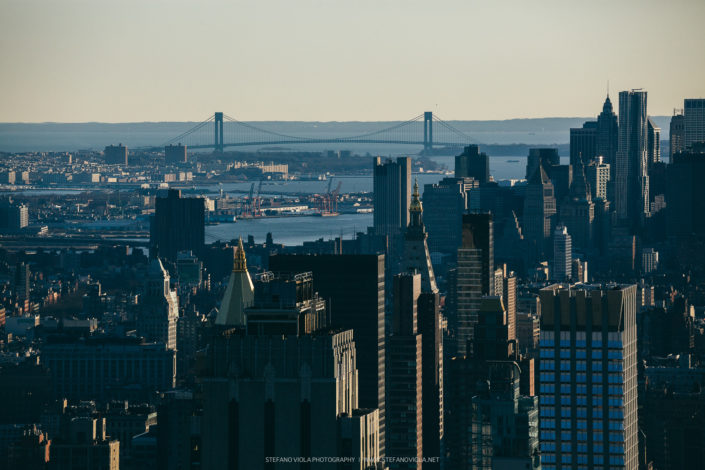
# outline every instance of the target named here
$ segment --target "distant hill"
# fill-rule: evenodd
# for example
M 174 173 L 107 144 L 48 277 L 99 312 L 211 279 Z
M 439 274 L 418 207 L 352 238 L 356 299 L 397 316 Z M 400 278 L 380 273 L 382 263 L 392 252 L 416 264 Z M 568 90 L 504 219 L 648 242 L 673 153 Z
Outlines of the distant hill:
M 81 149 L 102 150 L 106 145 L 122 143 L 130 147 L 159 145 L 194 126 L 195 122 L 146 122 L 138 123 L 0 123 L 0 151 L 12 152 L 29 151 L 75 151 Z M 515 155 L 514 150 L 523 154 L 526 147 L 555 146 L 564 150 L 569 141 L 569 128 L 581 127 L 583 122 L 596 118 L 575 117 L 570 118 L 546 118 L 474 121 L 447 121 L 450 125 L 469 135 L 474 142 L 488 149 L 496 149 L 495 154 Z M 391 126 L 395 122 L 311 122 L 289 121 L 264 121 L 254 123 L 256 126 L 295 136 L 317 136 L 322 138 L 334 136 L 359 134 Z M 667 141 L 670 116 L 654 116 L 654 121 L 662 130 L 662 139 Z M 368 146 L 347 146 L 358 152 L 387 152 L 386 148 L 379 149 Z M 400 148 L 396 152 L 409 152 L 411 148 Z M 311 150 L 320 150 L 322 146 L 317 146 Z M 301 150 L 307 150 L 305 145 L 300 145 Z M 389 153 L 395 153 L 395 149 L 389 149 Z

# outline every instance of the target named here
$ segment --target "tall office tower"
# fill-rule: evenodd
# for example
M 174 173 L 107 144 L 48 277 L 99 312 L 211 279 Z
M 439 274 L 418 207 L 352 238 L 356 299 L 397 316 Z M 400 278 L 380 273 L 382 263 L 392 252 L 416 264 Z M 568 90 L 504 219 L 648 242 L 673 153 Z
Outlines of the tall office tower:
M 418 300 L 421 293 L 421 276 L 417 274 L 398 274 L 393 281 L 393 299 L 394 305 L 392 327 L 388 338 L 386 396 L 386 450 L 388 456 L 416 459 L 421 460 L 423 456 L 422 401 L 422 335 L 418 332 L 417 321 Z M 406 462 L 394 460 L 389 463 L 389 468 L 420 468 L 418 461 Z
M 534 172 L 526 187 L 525 192 L 522 232 L 525 239 L 529 242 L 531 251 L 530 256 L 535 262 L 546 252 L 547 242 L 550 238 L 554 223 L 556 212 L 556 202 L 553 191 L 554 187 L 541 164 L 538 170 Z
M 540 290 L 541 312 L 540 357 L 540 434 L 542 467 L 547 470 L 570 468 L 617 469 L 638 469 L 637 386 L 636 285 L 611 285 L 602 289 L 588 286 L 575 288 L 553 285 Z
M 435 184 L 424 185 L 423 202 L 426 207 L 424 218 L 425 224 L 428 231 L 428 245 L 431 254 L 449 255 L 454 258 L 461 243 L 462 239 L 461 235 L 462 217 L 466 210 L 479 207 L 473 207 L 473 202 L 479 199 L 479 184 L 476 180 L 469 178 L 445 178 Z
M 591 198 L 594 199 L 600 198 L 606 200 L 608 199 L 608 189 L 610 181 L 610 165 L 606 163 L 604 157 L 600 156 L 593 161 L 589 163 L 585 168 L 586 177 L 591 191 Z
M 453 337 L 449 345 L 449 356 L 462 356 L 469 355 L 471 351 L 468 342 L 472 340 L 474 327 L 476 322 L 482 296 L 494 293 L 494 263 L 492 215 L 488 213 L 475 213 L 463 215 L 462 244 L 458 251 L 457 269 L 452 282 L 452 306 L 449 310 L 448 317 L 448 326 Z
M 560 207 L 560 220 L 567 228 L 573 239 L 573 247 L 585 253 L 592 248 L 594 219 L 595 215 L 594 204 L 592 200 L 590 188 L 586 180 L 585 173 L 582 165 L 577 165 L 569 196 L 565 199 Z
M 555 228 L 554 237 L 553 272 L 551 278 L 559 282 L 563 282 L 570 279 L 572 270 L 572 246 L 571 237 L 565 225 L 560 225 Z
M 618 148 L 618 129 L 619 131 L 618 119 L 615 113 L 610 99 L 608 94 L 605 100 L 602 111 L 598 117 L 597 122 L 597 155 L 603 157 L 606 164 L 610 166 L 610 181 L 614 182 L 615 176 L 615 172 L 616 156 Z M 608 191 L 608 200 L 613 196 Z
M 525 179 L 530 181 L 537 170 L 538 170 L 541 165 L 549 177 L 552 177 L 552 173 L 553 167 L 560 165 L 560 158 L 557 149 L 553 148 L 531 148 L 529 152 L 527 163 Z
M 685 118 L 683 110 L 675 110 L 670 122 L 669 133 L 669 152 L 670 162 L 672 162 L 675 154 L 684 150 L 685 136 Z
M 392 237 L 400 236 L 408 225 L 409 208 L 411 200 L 411 157 L 399 157 L 395 161 L 388 160 L 383 162 L 380 157 L 375 157 L 373 167 L 374 215 L 373 219 L 375 234 Z
M 649 208 L 648 175 L 648 130 L 647 107 L 647 92 L 639 90 L 619 92 L 619 137 L 615 173 L 615 210 L 619 219 L 629 224 L 633 228 L 641 226 Z
M 247 267 L 245 254 L 241 238 L 240 237 L 233 264 L 233 269 L 215 321 L 216 325 L 231 326 L 245 326 L 245 309 L 251 306 L 254 300 L 254 286 L 248 271 Z
M 705 220 L 702 216 L 705 212 L 705 167 L 705 146 L 701 150 L 696 143 L 694 150 L 688 150 L 675 154 L 667 168 L 666 200 L 667 208 L 667 234 L 675 236 L 705 235 Z
M 169 145 L 165 146 L 165 159 L 166 163 L 187 163 L 187 146 L 180 144 L 177 145 Z
M 705 142 L 705 99 L 699 98 L 701 99 L 684 99 L 684 113 L 685 129 L 684 148 L 686 149 L 691 147 L 698 142 Z
M 469 177 L 477 180 L 480 184 L 484 184 L 490 181 L 489 157 L 485 152 L 480 153 L 477 145 L 465 146 L 463 153 L 455 157 L 455 178 L 465 178 Z
M 176 261 L 178 251 L 193 251 L 197 256 L 201 256 L 204 248 L 205 228 L 205 207 L 203 198 L 181 198 L 181 191 L 170 189 L 166 198 L 157 197 L 155 201 L 155 213 L 150 222 L 150 256 Z
M 179 309 L 178 297 L 176 291 L 170 288 L 170 276 L 158 258 L 151 261 L 145 280 L 144 289 L 140 299 L 136 322 L 137 332 L 149 342 L 163 343 L 167 349 L 176 350 L 177 328 Z
M 423 207 L 419 199 L 418 184 L 415 184 L 410 209 L 410 223 L 406 230 L 404 256 L 402 263 L 402 273 L 418 273 L 421 279 L 420 290 L 417 301 L 416 312 L 418 332 L 422 339 L 422 403 L 423 455 L 427 457 L 440 457 L 440 442 L 443 435 L 442 407 L 443 376 L 443 348 L 440 321 L 440 300 L 434 274 L 426 241 L 428 237 L 425 231 L 423 216 Z M 428 461 L 423 468 L 439 468 L 439 462 Z M 394 278 L 395 286 L 403 280 Z M 394 305 L 397 305 L 395 290 Z M 394 351 L 394 346 L 390 346 L 390 351 Z M 397 455 L 390 451 L 389 455 Z
M 309 271 L 313 273 L 313 288 L 329 305 L 331 329 L 353 329 L 357 353 L 356 360 L 359 384 L 359 407 L 364 408 L 377 408 L 379 412 L 379 428 L 380 451 L 384 456 L 385 416 L 385 260 L 384 255 L 274 255 L 269 258 L 269 269 L 275 272 L 287 272 L 296 273 Z
M 428 247 L 426 243 L 428 236 L 425 230 L 423 219 L 423 209 L 422 204 L 419 198 L 418 186 L 418 182 L 415 182 L 409 212 L 409 218 L 410 222 L 405 232 L 404 255 L 402 261 L 402 272 L 408 272 L 416 270 L 421 275 L 422 281 L 422 287 L 424 292 L 438 292 Z
M 647 118 L 647 154 L 648 170 L 650 170 L 654 164 L 661 161 L 661 152 L 660 143 L 661 129 L 657 126 L 655 124 L 651 118 Z
M 30 298 L 31 290 L 31 286 L 30 282 L 31 272 L 28 265 L 24 262 L 20 262 L 15 266 L 14 285 L 15 301 L 23 303 Z
M 570 128 L 570 164 L 574 167 L 580 163 L 585 166 L 598 155 L 597 150 L 597 143 L 598 125 L 596 121 L 588 121 L 583 124 L 582 128 Z
M 104 152 L 104 158 L 106 164 L 111 164 L 128 165 L 128 151 L 127 147 L 120 144 L 116 145 L 118 146 L 110 145 L 105 147 Z
M 508 333 L 509 340 L 517 340 L 517 328 L 516 321 L 517 314 L 516 303 L 517 279 L 514 272 L 507 272 L 507 268 L 505 264 L 503 267 L 503 278 L 502 282 L 503 286 L 502 291 L 502 296 L 503 304 L 506 310 L 507 315 Z

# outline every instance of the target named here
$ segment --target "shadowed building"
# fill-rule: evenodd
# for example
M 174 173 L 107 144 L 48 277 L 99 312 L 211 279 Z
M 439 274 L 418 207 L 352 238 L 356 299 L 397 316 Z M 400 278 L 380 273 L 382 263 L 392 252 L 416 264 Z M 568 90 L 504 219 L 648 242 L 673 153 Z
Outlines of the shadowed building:
M 477 145 L 465 146 L 463 153 L 455 157 L 455 178 L 472 178 L 476 180 L 481 184 L 489 183 L 490 179 L 489 158 L 485 152 L 480 153 Z
M 150 222 L 150 257 L 158 256 L 176 262 L 178 251 L 192 251 L 198 256 L 203 256 L 205 233 L 205 208 L 203 198 L 181 198 L 181 191 L 170 189 L 166 198 L 157 197 L 155 201 L 155 213 Z
M 251 306 L 254 300 L 254 287 L 247 268 L 245 253 L 241 239 L 239 239 L 233 263 L 233 269 L 215 321 L 216 325 L 220 325 L 232 327 L 245 325 L 245 309 Z
M 270 257 L 269 266 L 272 271 L 295 273 L 307 271 L 313 273 L 313 288 L 328 305 L 331 329 L 352 329 L 357 350 L 356 362 L 359 373 L 359 404 L 361 408 L 377 408 L 379 412 L 380 440 L 380 452 L 384 452 L 385 406 L 385 288 L 384 255 L 276 255 Z
M 556 201 L 554 195 L 554 187 L 542 165 L 539 165 L 538 169 L 534 171 L 526 187 L 525 192 L 522 232 L 524 238 L 530 245 L 530 257 L 536 262 L 547 250 L 547 242 L 550 238 L 555 221 L 556 209 Z

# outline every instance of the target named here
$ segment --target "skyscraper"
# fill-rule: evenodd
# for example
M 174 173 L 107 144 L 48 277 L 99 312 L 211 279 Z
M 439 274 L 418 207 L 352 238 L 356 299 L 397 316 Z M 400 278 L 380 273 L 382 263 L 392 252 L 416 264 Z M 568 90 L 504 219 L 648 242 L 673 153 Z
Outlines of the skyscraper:
M 428 245 L 431 253 L 450 255 L 454 259 L 461 244 L 461 236 L 462 216 L 466 210 L 473 208 L 480 208 L 471 206 L 476 199 L 479 203 L 479 184 L 476 180 L 468 178 L 445 178 L 435 184 L 424 185 L 423 202 L 426 207 L 424 218 L 425 224 L 428 231 Z
M 598 125 L 596 121 L 588 121 L 583 124 L 582 128 L 570 128 L 570 164 L 574 167 L 579 163 L 586 165 L 597 156 Z
M 482 296 L 494 293 L 494 263 L 492 214 L 488 213 L 472 213 L 463 216 L 462 237 L 462 244 L 458 251 L 457 269 L 451 286 L 452 306 L 449 310 L 448 319 L 448 326 L 453 337 L 449 345 L 449 354 L 460 356 L 469 355 L 468 343 L 473 337 L 474 326 L 476 322 Z
M 551 172 L 554 166 L 560 166 L 560 158 L 557 149 L 553 148 L 531 148 L 529 152 L 527 163 L 525 179 L 530 180 L 538 169 L 541 165 L 549 177 L 552 176 Z
M 554 188 L 542 165 L 539 165 L 538 170 L 534 171 L 526 187 L 525 192 L 522 233 L 531 246 L 531 256 L 535 262 L 546 250 L 546 242 L 550 237 L 555 222 L 556 208 L 556 201 L 554 195 Z
M 573 239 L 574 247 L 580 250 L 584 253 L 592 249 L 594 219 L 595 215 L 594 203 L 592 202 L 591 191 L 585 175 L 583 166 L 579 163 L 574 172 L 575 176 L 571 185 L 569 196 L 563 202 L 560 207 L 560 220 L 567 228 Z
M 379 408 L 380 444 L 380 452 L 384 451 L 385 402 L 385 255 L 275 255 L 270 257 L 269 267 L 272 271 L 295 273 L 309 271 L 313 273 L 313 287 L 327 303 L 329 307 L 331 328 L 353 330 L 357 353 L 356 363 L 359 374 L 359 407 L 364 408 Z
M 685 136 L 685 118 L 682 110 L 675 110 L 670 122 L 669 142 L 670 152 L 670 161 L 672 162 L 675 154 L 684 150 Z
M 701 142 L 705 142 L 705 99 L 701 98 L 697 99 L 684 99 L 684 113 L 685 129 L 684 148 L 692 147 L 694 143 Z
M 482 185 L 490 181 L 489 157 L 485 152 L 480 153 L 477 145 L 465 146 L 463 153 L 455 157 L 455 178 L 472 178 L 476 180 Z
M 639 90 L 619 92 L 619 137 L 615 173 L 615 208 L 618 218 L 633 228 L 643 225 L 645 215 L 649 212 L 648 150 L 647 92 Z
M 443 403 L 442 399 L 443 387 L 443 347 L 440 321 L 440 300 L 428 249 L 423 218 L 423 208 L 418 193 L 418 185 L 415 183 L 410 210 L 410 223 L 406 230 L 404 257 L 402 263 L 402 273 L 419 273 L 421 280 L 420 291 L 417 301 L 417 328 L 422 340 L 422 404 L 423 456 L 428 457 L 440 457 L 440 443 L 443 436 Z M 439 462 L 428 461 L 423 467 L 428 469 L 439 468 Z
M 383 162 L 379 156 L 374 159 L 373 172 L 374 210 L 373 219 L 375 234 L 393 237 L 402 234 L 408 224 L 409 207 L 411 200 L 411 157 L 399 157 L 394 161 L 388 160 Z
M 433 293 L 438 292 L 428 247 L 426 242 L 428 237 L 426 233 L 423 221 L 423 209 L 422 204 L 419 198 L 418 186 L 418 182 L 415 182 L 409 212 L 409 218 L 410 222 L 405 231 L 404 240 L 404 255 L 402 259 L 402 272 L 416 271 L 421 275 L 423 291 Z
M 701 150 L 696 143 L 695 149 L 683 151 L 675 155 L 667 167 L 666 199 L 667 231 L 669 235 L 682 237 L 694 234 L 700 235 L 705 234 L 705 220 L 702 215 L 705 211 L 705 186 L 703 182 L 705 178 L 705 145 Z
M 170 277 L 159 258 L 151 261 L 145 280 L 145 287 L 140 300 L 136 323 L 138 333 L 150 342 L 162 343 L 169 349 L 176 350 L 177 334 L 177 324 L 179 312 L 178 297 L 175 290 L 170 288 Z
M 554 237 L 553 273 L 551 278 L 559 282 L 563 282 L 570 279 L 572 267 L 572 248 L 571 237 L 565 225 L 560 225 L 555 228 Z
M 651 118 L 647 118 L 647 129 L 648 133 L 647 152 L 648 169 L 650 170 L 654 164 L 661 161 L 661 152 L 660 143 L 661 129 L 657 126 L 655 124 Z
M 610 166 L 606 163 L 604 158 L 600 156 L 594 161 L 589 164 L 585 167 L 585 175 L 590 188 L 592 199 L 600 198 L 606 200 L 608 199 L 608 190 L 610 182 Z
M 204 246 L 205 230 L 205 208 L 203 198 L 181 198 L 181 191 L 170 189 L 166 198 L 156 198 L 155 205 L 155 213 L 150 222 L 150 256 L 163 258 L 176 262 L 178 251 L 192 251 L 198 256 L 202 255 Z
M 401 274 L 393 277 L 393 296 L 394 304 L 392 326 L 388 342 L 387 358 L 388 362 L 386 387 L 387 393 L 386 404 L 386 448 L 388 456 L 419 459 L 423 458 L 422 399 L 422 335 L 418 332 L 417 316 L 418 300 L 421 293 L 421 275 L 417 274 Z M 418 468 L 418 462 L 407 463 L 394 460 L 389 463 L 389 468 Z
M 605 100 L 602 111 L 598 117 L 597 122 L 597 155 L 604 157 L 604 162 L 610 166 L 610 181 L 614 182 L 615 176 L 614 171 L 618 146 L 618 119 L 614 112 L 611 101 L 608 94 Z M 608 198 L 612 198 L 611 189 L 608 193 Z
M 540 357 L 540 438 L 542 467 L 547 470 L 570 468 L 621 469 L 636 470 L 638 466 L 637 390 L 636 285 L 613 285 L 602 288 L 591 286 L 577 288 L 567 287 L 556 284 L 540 290 L 541 312 Z

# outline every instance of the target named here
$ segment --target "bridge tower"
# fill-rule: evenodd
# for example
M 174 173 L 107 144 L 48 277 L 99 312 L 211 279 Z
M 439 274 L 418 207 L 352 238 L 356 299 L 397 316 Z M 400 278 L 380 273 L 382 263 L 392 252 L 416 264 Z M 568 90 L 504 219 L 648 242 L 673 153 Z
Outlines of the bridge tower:
M 433 119 L 433 112 L 424 112 L 424 153 L 430 153 L 433 147 L 433 125 L 432 127 Z
M 224 148 L 223 127 L 223 112 L 215 112 L 214 115 L 214 147 L 215 151 L 222 152 Z

